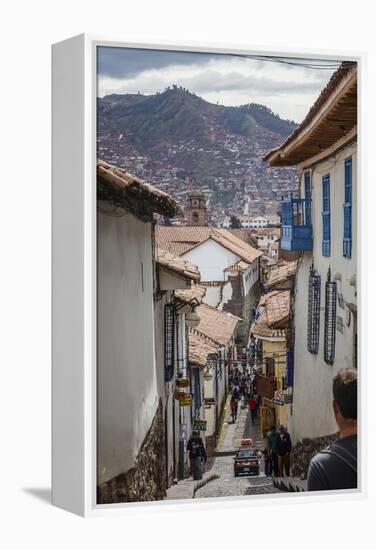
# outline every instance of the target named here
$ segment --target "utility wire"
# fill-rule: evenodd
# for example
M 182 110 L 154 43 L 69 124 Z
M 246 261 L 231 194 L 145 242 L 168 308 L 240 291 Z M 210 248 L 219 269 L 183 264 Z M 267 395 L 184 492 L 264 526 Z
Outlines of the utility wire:
M 264 61 L 277 63 L 284 64 L 301 68 L 313 69 L 320 70 L 329 70 L 333 71 L 341 67 L 341 65 L 351 64 L 354 62 L 347 62 L 327 63 L 329 64 L 321 63 L 305 63 L 288 60 L 288 58 L 282 58 L 270 56 L 244 55 L 238 54 L 229 54 L 236 57 L 251 59 L 259 61 Z

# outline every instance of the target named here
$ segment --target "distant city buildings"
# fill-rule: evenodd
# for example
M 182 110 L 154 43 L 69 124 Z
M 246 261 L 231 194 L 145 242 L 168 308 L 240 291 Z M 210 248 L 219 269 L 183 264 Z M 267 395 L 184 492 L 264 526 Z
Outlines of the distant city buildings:
M 254 229 L 263 228 L 279 224 L 280 220 L 279 216 L 275 215 L 267 215 L 265 216 L 235 216 L 240 223 L 242 228 L 256 228 Z M 232 223 L 231 216 L 225 216 L 222 222 L 220 222 L 219 226 L 227 229 L 232 227 Z
M 232 214 L 242 217 L 277 217 L 281 199 L 297 192 L 298 186 L 298 170 L 294 167 L 288 167 L 273 169 L 261 160 L 264 153 L 273 146 L 279 144 L 277 136 L 272 137 L 260 131 L 251 138 L 225 131 L 221 125 L 211 127 L 213 142 L 211 146 L 202 146 L 195 140 L 162 141 L 157 148 L 139 150 L 133 145 L 132 135 L 125 132 L 121 133 L 110 127 L 99 133 L 97 141 L 98 158 L 123 168 L 135 175 L 150 182 L 158 188 L 175 197 L 184 206 L 192 189 L 191 179 L 197 182 L 206 199 L 208 218 L 213 226 L 220 227 L 224 219 Z M 245 222 L 244 227 L 264 227 L 278 221 L 249 225 Z M 184 219 L 171 220 L 172 225 L 184 224 Z

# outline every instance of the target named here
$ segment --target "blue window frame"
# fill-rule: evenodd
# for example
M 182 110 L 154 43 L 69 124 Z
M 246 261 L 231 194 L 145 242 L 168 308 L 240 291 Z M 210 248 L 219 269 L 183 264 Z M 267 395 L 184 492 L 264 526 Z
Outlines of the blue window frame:
M 331 250 L 331 226 L 330 195 L 330 175 L 328 174 L 322 177 L 322 204 L 323 208 L 322 213 L 323 230 L 322 247 L 322 256 L 330 256 Z
M 350 258 L 352 250 L 352 158 L 350 157 L 345 160 L 344 165 L 344 203 L 343 207 L 344 215 L 344 223 L 343 246 L 343 256 Z
M 287 374 L 286 383 L 287 387 L 293 387 L 294 383 L 294 349 L 290 347 L 287 351 Z
M 311 188 L 311 173 L 308 171 L 304 173 L 304 178 L 305 200 L 305 221 L 306 225 L 311 225 L 312 221 L 311 210 L 311 195 L 312 197 Z

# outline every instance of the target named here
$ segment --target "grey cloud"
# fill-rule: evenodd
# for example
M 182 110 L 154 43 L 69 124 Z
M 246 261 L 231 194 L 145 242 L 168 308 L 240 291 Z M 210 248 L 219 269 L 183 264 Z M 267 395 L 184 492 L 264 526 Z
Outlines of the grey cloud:
M 293 82 L 295 81 L 279 81 L 263 77 L 260 78 L 252 75 L 244 75 L 239 72 L 232 72 L 224 74 L 214 70 L 209 70 L 198 75 L 188 78 L 178 78 L 177 84 L 181 85 L 189 89 L 198 93 L 249 90 L 250 93 L 258 93 L 272 95 L 277 94 L 300 93 L 310 93 L 318 91 L 322 88 L 323 83 L 322 79 L 311 81 Z
M 160 50 L 138 49 L 119 47 L 98 47 L 97 56 L 97 71 L 99 75 L 120 79 L 120 78 L 129 79 L 148 69 L 157 69 L 172 65 L 185 65 L 206 63 L 211 59 L 223 57 L 219 54 L 209 54 Z

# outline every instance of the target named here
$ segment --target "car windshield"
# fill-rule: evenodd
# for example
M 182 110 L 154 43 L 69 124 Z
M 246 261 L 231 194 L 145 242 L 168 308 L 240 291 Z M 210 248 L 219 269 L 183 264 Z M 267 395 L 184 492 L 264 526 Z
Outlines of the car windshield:
M 237 458 L 256 458 L 257 456 L 256 452 L 254 451 L 250 451 L 242 450 L 237 452 Z

